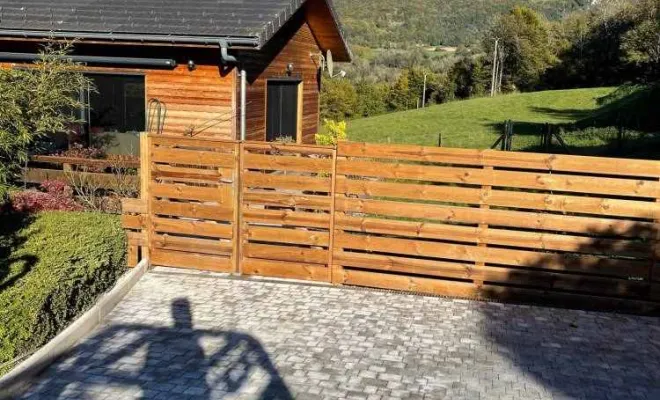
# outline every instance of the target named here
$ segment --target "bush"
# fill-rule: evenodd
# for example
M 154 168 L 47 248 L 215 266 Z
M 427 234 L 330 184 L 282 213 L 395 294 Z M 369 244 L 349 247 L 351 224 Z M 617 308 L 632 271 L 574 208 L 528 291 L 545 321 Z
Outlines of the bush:
M 347 125 L 345 121 L 336 122 L 336 121 L 325 119 L 324 124 L 323 131 L 315 135 L 316 144 L 321 145 L 325 145 L 332 146 L 336 145 L 338 141 L 342 141 L 347 139 Z
M 70 323 L 81 313 L 93 305 L 98 296 L 110 288 L 124 271 L 125 259 L 125 241 L 119 218 L 111 215 L 73 212 L 46 212 L 35 215 L 15 214 L 2 216 L 0 227 L 0 376 L 15 365 L 9 361 L 32 352 L 44 344 Z
M 10 204 L 12 209 L 17 212 L 32 213 L 43 211 L 82 211 L 83 207 L 77 204 L 73 196 L 73 190 L 66 182 L 55 180 L 49 180 L 42 183 L 40 187 L 41 191 L 33 190 L 28 190 L 14 193 L 11 196 Z

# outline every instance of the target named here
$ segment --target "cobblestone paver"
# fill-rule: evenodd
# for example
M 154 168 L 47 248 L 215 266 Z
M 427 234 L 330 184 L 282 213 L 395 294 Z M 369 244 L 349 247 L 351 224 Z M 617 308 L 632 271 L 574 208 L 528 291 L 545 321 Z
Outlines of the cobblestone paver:
M 455 300 L 372 291 L 257 281 L 245 281 L 199 275 L 150 273 L 123 300 L 103 325 L 68 357 L 50 368 L 26 398 L 114 399 L 131 398 L 166 399 L 370 399 L 660 399 L 660 319 L 652 318 Z

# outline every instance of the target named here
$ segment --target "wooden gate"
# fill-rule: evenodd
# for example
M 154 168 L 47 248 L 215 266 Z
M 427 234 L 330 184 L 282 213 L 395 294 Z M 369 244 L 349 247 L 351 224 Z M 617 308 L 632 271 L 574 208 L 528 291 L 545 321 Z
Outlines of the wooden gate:
M 240 172 L 241 178 L 242 225 L 241 230 L 241 273 L 248 275 L 260 275 L 320 281 L 330 281 L 329 263 L 332 245 L 331 236 L 333 178 L 335 151 L 328 147 L 259 143 L 244 143 L 242 147 Z
M 238 143 L 210 139 L 151 136 L 149 140 L 149 185 L 147 195 L 147 210 L 150 217 L 147 234 L 151 245 L 150 252 L 151 262 L 156 265 L 185 268 L 193 268 L 223 272 L 235 272 L 237 262 L 235 249 L 237 226 L 237 209 L 236 204 Z

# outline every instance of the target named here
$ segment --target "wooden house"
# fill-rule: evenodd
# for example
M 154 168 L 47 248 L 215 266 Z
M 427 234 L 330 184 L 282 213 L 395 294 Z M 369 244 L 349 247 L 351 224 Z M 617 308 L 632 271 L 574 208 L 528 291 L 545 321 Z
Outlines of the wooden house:
M 41 46 L 48 40 L 74 40 L 73 57 L 95 83 L 96 91 L 81 90 L 81 96 L 90 105 L 83 116 L 85 133 L 93 142 L 96 137 L 111 136 L 127 148 L 140 131 L 160 131 L 166 135 L 208 136 L 231 139 L 270 140 L 286 137 L 300 143 L 312 143 L 319 127 L 319 97 L 323 65 L 329 52 L 340 62 L 351 61 L 351 53 L 345 41 L 331 0 L 198 0 L 193 2 L 170 0 L 0 0 L 0 66 L 19 67 L 36 59 Z

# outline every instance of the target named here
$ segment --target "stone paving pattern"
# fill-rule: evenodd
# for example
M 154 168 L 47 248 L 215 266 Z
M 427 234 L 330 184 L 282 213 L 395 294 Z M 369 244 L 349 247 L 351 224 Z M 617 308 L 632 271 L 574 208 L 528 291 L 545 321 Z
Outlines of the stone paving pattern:
M 95 333 L 77 347 L 73 353 L 47 370 L 25 398 L 70 399 L 370 399 L 660 399 L 660 319 L 654 318 L 447 299 L 374 291 L 276 282 L 235 280 L 211 275 L 154 272 L 145 276 Z

